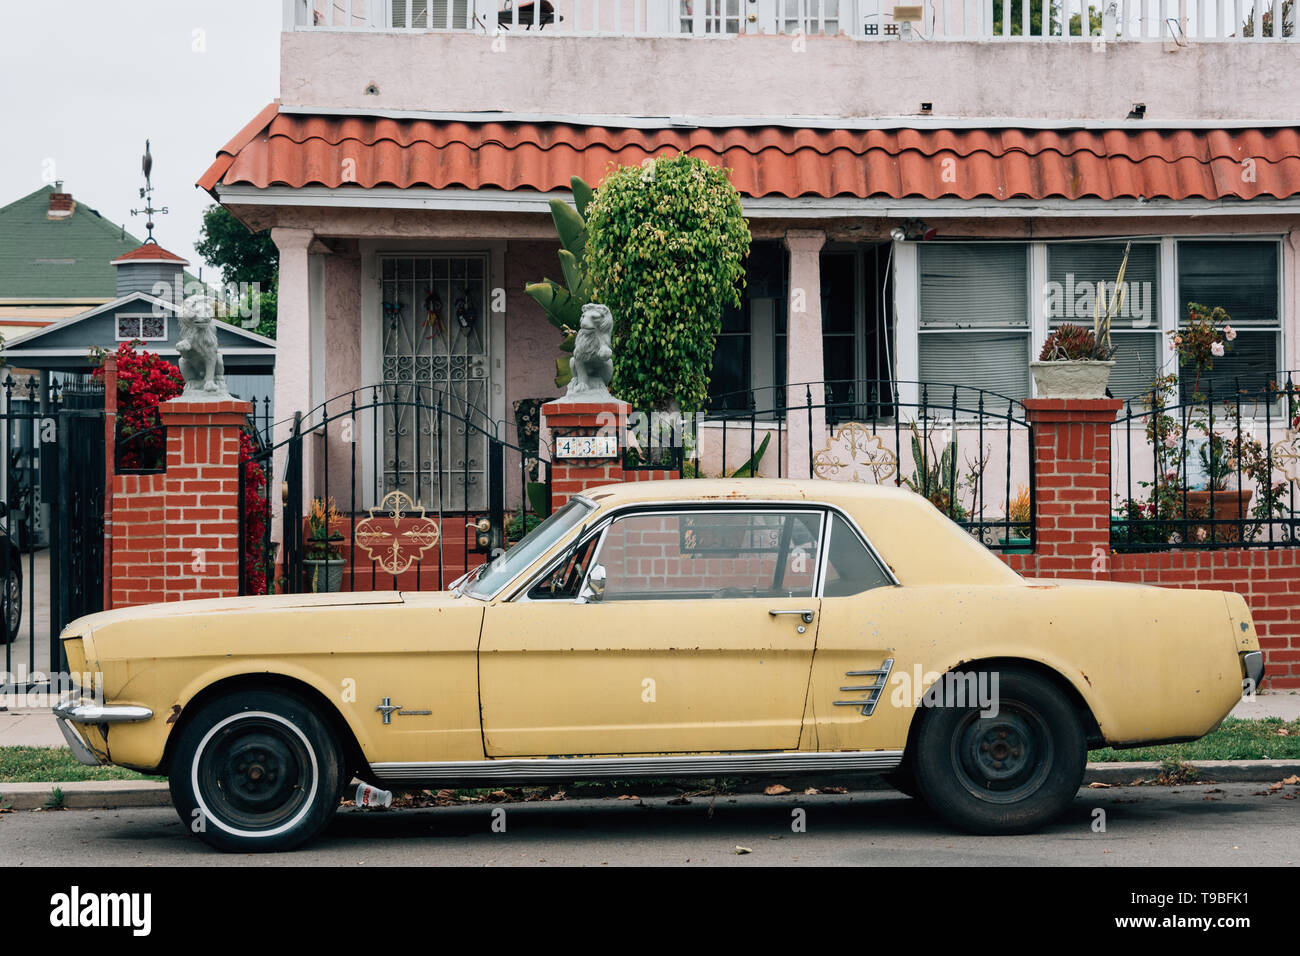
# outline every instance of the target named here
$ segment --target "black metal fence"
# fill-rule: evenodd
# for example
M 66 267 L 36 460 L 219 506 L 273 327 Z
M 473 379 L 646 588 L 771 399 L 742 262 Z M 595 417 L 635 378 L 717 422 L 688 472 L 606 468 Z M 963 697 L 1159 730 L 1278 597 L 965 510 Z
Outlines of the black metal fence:
M 839 380 L 774 387 L 713 397 L 708 410 L 691 420 L 691 448 L 682 466 L 684 476 L 763 476 L 844 480 L 907 487 L 925 497 L 991 549 L 1012 552 L 1033 550 L 1033 464 L 1025 409 L 1019 401 L 985 390 L 959 385 L 879 380 Z M 807 448 L 791 453 L 790 438 L 796 433 Z
M 0 614 L 0 660 L 4 661 L 0 684 L 6 692 L 15 685 L 35 688 L 66 667 L 57 635 L 68 621 L 103 608 L 103 512 L 105 479 L 103 385 L 84 376 L 60 376 L 43 392 L 35 375 L 22 382 L 5 375 L 0 423 L 5 467 L 0 533 Z
M 1111 523 L 1111 545 L 1117 551 L 1137 551 L 1295 546 L 1300 540 L 1300 523 L 1296 511 L 1296 480 L 1300 475 L 1300 392 L 1287 375 L 1285 384 L 1254 387 L 1208 388 L 1194 400 L 1177 399 L 1168 388 L 1125 403 L 1111 435 L 1111 474 L 1115 505 Z
M 390 588 L 441 589 L 520 538 L 550 512 L 550 469 L 522 444 L 505 439 L 508 426 L 449 391 L 407 384 L 365 387 L 339 396 L 286 424 L 288 436 L 276 442 L 260 439 L 253 460 L 269 478 L 281 456 L 284 485 L 280 590 L 288 592 L 381 590 Z M 272 553 L 270 522 L 266 524 L 263 543 L 267 554 Z M 247 575 L 241 575 L 241 590 L 248 589 Z M 241 539 L 247 544 L 247 529 L 241 527 Z

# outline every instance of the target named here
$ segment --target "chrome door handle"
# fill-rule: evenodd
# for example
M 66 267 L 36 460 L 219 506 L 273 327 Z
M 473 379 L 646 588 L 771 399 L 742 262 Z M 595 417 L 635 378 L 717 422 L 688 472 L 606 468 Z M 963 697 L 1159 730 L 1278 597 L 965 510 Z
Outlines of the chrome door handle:
M 814 620 L 815 611 L 810 609 L 793 609 L 789 610 L 781 609 L 770 609 L 768 613 L 772 616 L 789 615 L 799 615 L 805 624 L 810 624 Z

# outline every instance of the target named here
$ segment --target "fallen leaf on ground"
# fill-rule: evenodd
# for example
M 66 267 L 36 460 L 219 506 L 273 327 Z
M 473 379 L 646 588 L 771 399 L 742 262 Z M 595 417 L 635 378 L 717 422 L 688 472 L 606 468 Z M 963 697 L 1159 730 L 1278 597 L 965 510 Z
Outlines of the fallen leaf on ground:
M 740 846 L 738 845 L 734 847 L 734 853 L 738 855 L 742 855 L 749 854 L 753 852 L 751 848 Z
M 772 784 L 765 788 L 764 793 L 767 795 L 781 795 L 791 793 L 790 789 L 780 784 Z
M 817 795 L 821 792 L 816 788 L 808 787 L 804 792 L 805 795 Z
M 1300 775 L 1294 775 L 1294 774 L 1280 781 L 1284 784 L 1300 786 Z
M 826 794 L 847 794 L 847 788 L 840 786 L 829 786 L 821 788 L 821 793 Z
M 1278 782 L 1269 786 L 1268 789 L 1269 792 L 1275 792 L 1281 790 L 1283 786 L 1282 782 Z
M 1107 789 L 1112 787 L 1112 785 L 1107 783 L 1101 782 L 1093 782 L 1087 785 L 1089 788 L 1098 789 Z
M 636 800 L 640 798 L 636 795 L 624 794 L 616 798 L 621 801 L 626 800 Z

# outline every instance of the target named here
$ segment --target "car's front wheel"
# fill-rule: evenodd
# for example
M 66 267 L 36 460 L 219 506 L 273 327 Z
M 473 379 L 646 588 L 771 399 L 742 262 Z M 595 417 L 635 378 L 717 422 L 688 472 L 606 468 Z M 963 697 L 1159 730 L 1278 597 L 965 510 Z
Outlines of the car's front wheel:
M 964 685 L 954 681 L 934 695 L 922 715 L 912 762 L 917 786 L 927 803 L 944 818 L 972 832 L 990 834 L 1031 832 L 1054 819 L 1073 801 L 1084 776 L 1087 753 L 1084 726 L 1072 702 L 1050 681 L 1028 670 L 1008 668 L 997 672 L 997 684 L 992 683 L 992 670 L 976 674 L 976 687 L 998 689 L 986 708 L 978 701 L 963 700 L 953 689 Z
M 169 784 L 174 805 L 183 823 L 208 844 L 226 851 L 281 851 L 291 849 L 316 836 L 328 825 L 338 807 L 344 781 L 339 746 L 327 723 L 309 703 L 292 694 L 260 690 L 236 692 L 207 702 L 181 729 L 171 766 Z

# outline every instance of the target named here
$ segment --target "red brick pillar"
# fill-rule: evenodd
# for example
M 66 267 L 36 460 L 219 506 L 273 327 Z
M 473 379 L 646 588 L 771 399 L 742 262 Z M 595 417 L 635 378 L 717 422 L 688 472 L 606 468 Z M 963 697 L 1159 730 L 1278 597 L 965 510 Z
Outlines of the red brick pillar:
M 167 444 L 165 473 L 145 475 L 114 475 L 112 487 L 114 527 L 112 558 L 112 606 L 117 607 L 164 601 L 233 596 L 238 593 L 240 551 L 238 537 L 239 512 L 238 487 L 240 433 L 252 406 L 243 401 L 195 402 L 176 399 L 159 406 Z
M 1032 432 L 1034 467 L 1035 546 L 1033 569 L 1042 576 L 1079 577 L 1109 577 L 1111 500 L 1110 481 L 1110 431 L 1122 402 L 1116 400 L 1029 399 L 1024 402 Z
M 586 402 L 564 401 L 546 403 L 541 410 L 541 423 L 543 434 L 549 433 L 551 453 L 551 506 L 553 511 L 561 506 L 573 495 L 592 487 L 625 480 L 622 458 L 623 442 L 630 405 L 615 400 L 602 402 Z M 584 443 L 581 439 L 593 439 L 592 444 Z

